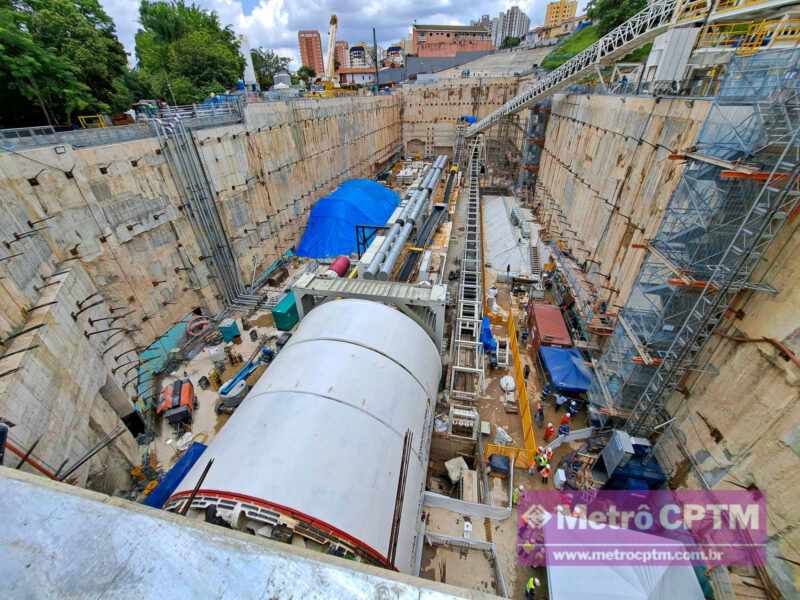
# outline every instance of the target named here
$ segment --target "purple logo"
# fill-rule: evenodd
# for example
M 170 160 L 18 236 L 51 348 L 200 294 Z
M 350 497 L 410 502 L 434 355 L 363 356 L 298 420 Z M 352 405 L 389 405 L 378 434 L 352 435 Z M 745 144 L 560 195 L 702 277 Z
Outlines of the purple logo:
M 767 529 L 764 495 L 757 491 L 700 491 L 683 490 L 644 492 L 600 491 L 534 491 L 525 493 L 518 504 L 518 560 L 528 566 L 561 565 L 693 565 L 763 565 L 766 560 Z

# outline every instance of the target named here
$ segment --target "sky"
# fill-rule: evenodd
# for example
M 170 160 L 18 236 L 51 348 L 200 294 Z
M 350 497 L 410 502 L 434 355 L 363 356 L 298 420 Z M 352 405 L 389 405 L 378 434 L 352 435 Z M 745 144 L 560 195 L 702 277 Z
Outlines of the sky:
M 457 0 L 194 0 L 199 6 L 217 12 L 223 25 L 230 24 L 237 33 L 245 35 L 251 48 L 262 47 L 272 49 L 279 54 L 293 59 L 289 69 L 294 70 L 300 67 L 297 32 L 302 29 L 318 29 L 322 34 L 324 52 L 327 42 L 327 32 L 330 15 L 335 13 L 338 18 L 338 39 L 352 43 L 372 40 L 372 28 L 375 28 L 379 45 L 386 45 L 408 35 L 413 22 L 433 24 L 467 24 L 485 14 L 495 17 L 500 11 L 517 4 L 531 19 L 532 26 L 542 24 L 547 0 L 482 0 L 478 2 Z M 134 37 L 138 27 L 138 0 L 100 0 L 105 9 L 115 22 L 119 39 L 129 53 L 131 65 L 134 61 Z M 586 0 L 579 0 L 579 10 L 586 4 Z

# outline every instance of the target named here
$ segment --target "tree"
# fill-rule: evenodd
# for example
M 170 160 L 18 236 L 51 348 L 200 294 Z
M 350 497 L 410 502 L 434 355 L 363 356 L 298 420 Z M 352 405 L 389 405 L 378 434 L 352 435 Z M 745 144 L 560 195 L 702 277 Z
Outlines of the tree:
M 501 45 L 501 49 L 508 49 L 513 48 L 517 46 L 521 43 L 521 38 L 513 36 L 507 36 L 503 41 Z
M 114 25 L 97 0 L 3 0 L 0 4 L 0 93 L 4 125 L 41 124 L 44 120 L 50 124 L 69 123 L 76 112 L 102 112 L 129 108 L 128 95 L 123 92 L 128 69 L 125 51 L 117 38 Z
M 260 87 L 264 90 L 271 88 L 274 84 L 274 75 L 281 71 L 287 70 L 292 58 L 284 57 L 278 55 L 271 49 L 258 48 L 251 51 L 251 55 L 256 76 Z
M 182 0 L 143 0 L 140 6 L 140 21 L 142 28 L 136 34 L 136 53 L 139 63 L 140 75 L 156 96 L 178 104 L 187 104 L 200 101 L 212 93 L 221 93 L 234 88 L 243 75 L 245 61 L 239 51 L 239 42 L 230 26 L 222 27 L 216 13 L 204 10 L 194 4 L 187 4 Z
M 592 8 L 588 11 L 588 15 L 597 26 L 601 37 L 631 17 L 645 8 L 647 4 L 647 0 L 596 0 Z
M 316 73 L 314 69 L 308 66 L 304 65 L 298 69 L 296 74 L 298 78 L 304 82 L 307 87 L 310 80 L 312 80 L 316 77 Z

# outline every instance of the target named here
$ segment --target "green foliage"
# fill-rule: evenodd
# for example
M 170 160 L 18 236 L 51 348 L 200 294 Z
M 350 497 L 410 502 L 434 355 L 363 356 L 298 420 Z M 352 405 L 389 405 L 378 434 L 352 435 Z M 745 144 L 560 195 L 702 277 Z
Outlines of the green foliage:
M 271 49 L 258 48 L 251 51 L 251 55 L 257 80 L 262 90 L 270 89 L 274 83 L 274 75 L 279 72 L 288 69 L 288 66 L 292 59 L 287 57 L 283 57 L 279 56 Z
M 500 48 L 505 49 L 513 48 L 517 46 L 521 43 L 521 38 L 513 36 L 507 36 L 503 41 Z
M 598 40 L 601 36 L 597 25 L 592 25 L 586 27 L 575 33 L 565 38 L 557 45 L 553 51 L 548 54 L 542 62 L 541 66 L 546 69 L 554 69 L 573 57 L 586 48 Z
M 652 49 L 652 43 L 648 43 L 638 48 L 622 58 L 619 62 L 641 63 L 645 63 Z
M 159 0 L 143 0 L 140 6 L 140 21 L 142 28 L 136 33 L 136 53 L 139 63 L 140 76 L 155 96 L 176 104 L 187 104 L 201 101 L 211 93 L 222 93 L 235 87 L 244 70 L 245 60 L 240 54 L 238 41 L 230 26 L 223 28 L 216 13 L 204 10 L 194 4 L 187 4 L 182 0 L 169 1 Z
M 309 66 L 303 65 L 298 69 L 296 74 L 298 78 L 304 82 L 308 87 L 309 80 L 313 80 L 316 76 L 315 70 Z
M 3 125 L 41 124 L 45 121 L 52 124 L 68 123 L 76 112 L 92 113 L 129 108 L 128 95 L 124 92 L 127 59 L 124 49 L 117 39 L 113 22 L 97 0 L 1 0 L 0 8 L 0 99 L 3 103 Z
M 645 8 L 647 4 L 647 0 L 596 0 L 593 6 L 588 12 L 588 17 L 593 20 L 593 25 L 597 26 L 601 37 L 631 17 Z

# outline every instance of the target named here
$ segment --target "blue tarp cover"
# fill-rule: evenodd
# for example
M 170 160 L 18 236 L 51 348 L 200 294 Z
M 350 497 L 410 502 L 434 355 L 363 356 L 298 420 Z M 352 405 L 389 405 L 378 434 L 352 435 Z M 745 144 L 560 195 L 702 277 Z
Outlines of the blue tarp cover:
M 490 322 L 488 317 L 483 317 L 480 335 L 480 340 L 483 346 L 485 352 L 496 352 L 497 348 L 497 343 L 492 332 Z
M 574 348 L 560 348 L 541 346 L 539 352 L 544 367 L 552 384 L 559 391 L 577 393 L 588 391 L 591 384 L 591 374 L 589 370 L 584 364 L 584 360 L 580 352 Z
M 397 194 L 383 185 L 374 181 L 365 179 L 353 179 L 342 183 L 335 191 L 319 200 L 313 207 L 309 216 L 304 235 L 296 251 L 297 256 L 313 258 L 330 258 L 342 255 L 349 255 L 357 250 L 355 225 L 383 226 L 399 203 L 400 198 Z
M 161 509 L 182 480 L 201 456 L 207 446 L 198 442 L 193 442 L 191 445 L 175 464 L 164 476 L 157 486 L 145 499 L 143 503 L 148 506 Z

